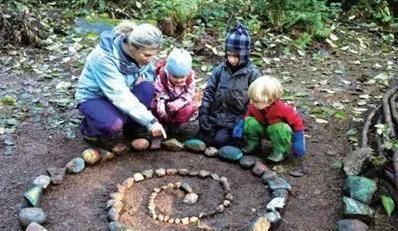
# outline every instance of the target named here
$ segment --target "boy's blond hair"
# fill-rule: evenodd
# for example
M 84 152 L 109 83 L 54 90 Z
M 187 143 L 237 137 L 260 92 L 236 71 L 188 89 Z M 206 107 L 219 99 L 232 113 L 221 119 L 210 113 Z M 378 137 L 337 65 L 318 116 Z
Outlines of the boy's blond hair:
M 251 100 L 255 102 L 263 102 L 272 103 L 277 100 L 281 98 L 283 94 L 283 87 L 279 80 L 273 77 L 269 76 L 261 76 L 251 83 L 248 90 L 248 95 Z

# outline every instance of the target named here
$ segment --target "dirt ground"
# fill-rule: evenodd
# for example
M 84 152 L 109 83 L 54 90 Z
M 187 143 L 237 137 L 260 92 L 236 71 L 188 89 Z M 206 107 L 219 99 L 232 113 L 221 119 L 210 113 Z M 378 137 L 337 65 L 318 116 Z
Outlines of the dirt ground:
M 378 74 L 379 70 L 372 67 L 378 62 L 384 69 L 388 60 L 393 62 L 391 73 L 396 73 L 397 59 L 394 51 L 378 52 L 383 48 L 373 33 L 361 35 L 369 38 L 368 52 L 355 54 L 341 51 L 333 52 L 322 62 L 315 62 L 311 57 L 295 59 L 284 58 L 280 61 L 272 61 L 263 71 L 280 77 L 284 80 L 287 91 L 291 94 L 306 92 L 306 97 L 293 99 L 305 119 L 306 131 L 307 156 L 301 160 L 289 159 L 273 168 L 293 185 L 293 189 L 283 216 L 283 221 L 278 230 L 291 231 L 304 231 L 335 230 L 337 221 L 342 218 L 342 187 L 345 177 L 342 171 L 336 166 L 353 148 L 348 139 L 347 131 L 352 128 L 360 129 L 362 124 L 352 120 L 350 109 L 357 106 L 358 94 L 368 93 L 376 98 L 383 91 L 379 85 L 361 85 L 362 82 Z M 45 226 L 50 230 L 106 230 L 108 225 L 105 206 L 110 194 L 116 190 L 116 185 L 131 176 L 133 172 L 162 167 L 174 167 L 200 170 L 205 169 L 227 177 L 230 181 L 235 199 L 231 206 L 224 213 L 204 220 L 205 223 L 217 230 L 242 230 L 259 209 L 263 208 L 271 196 L 264 185 L 248 171 L 243 170 L 236 165 L 194 154 L 183 152 L 173 153 L 160 151 L 156 152 L 131 153 L 112 161 L 88 168 L 79 175 L 72 176 L 68 175 L 60 186 L 52 186 L 46 190 L 42 199 L 42 208 L 49 214 Z M 71 140 L 60 128 L 46 128 L 32 116 L 28 117 L 18 125 L 18 131 L 14 133 L 15 149 L 11 155 L 0 155 L 0 211 L 0 230 L 21 230 L 18 220 L 18 213 L 26 204 L 22 195 L 31 185 L 34 178 L 45 173 L 46 169 L 53 166 L 61 167 L 88 147 L 79 135 Z M 133 190 L 137 208 L 137 214 L 128 221 L 139 230 L 196 230 L 198 227 L 169 225 L 152 220 L 144 211 L 145 201 L 151 189 L 156 185 L 176 180 L 172 176 L 159 179 L 149 180 L 135 185 Z M 20 88 L 29 93 L 36 94 L 37 89 L 47 84 L 35 76 L 8 73 L 0 75 L 1 89 Z M 217 203 L 220 198 L 220 188 L 210 182 L 193 178 L 190 183 L 198 189 L 204 200 L 193 208 L 187 208 L 188 212 L 196 213 Z M 327 124 L 316 122 L 310 112 L 311 106 L 330 104 L 335 101 L 344 101 L 348 119 L 340 120 L 332 116 L 328 120 Z M 371 230 L 395 230 L 398 224 L 396 212 L 388 219 L 379 201 L 375 200 L 371 206 L 376 209 L 375 223 L 371 225 Z M 292 170 L 304 170 L 308 173 L 301 177 L 293 177 L 288 173 Z M 76 110 L 65 110 L 60 112 L 70 117 L 77 116 Z M 3 141 L 0 145 L 0 153 L 4 153 L 6 146 Z M 53 113 L 42 111 L 42 120 Z M 332 93 L 324 90 L 324 88 L 335 91 Z M 356 60 L 361 60 L 360 64 L 352 62 Z

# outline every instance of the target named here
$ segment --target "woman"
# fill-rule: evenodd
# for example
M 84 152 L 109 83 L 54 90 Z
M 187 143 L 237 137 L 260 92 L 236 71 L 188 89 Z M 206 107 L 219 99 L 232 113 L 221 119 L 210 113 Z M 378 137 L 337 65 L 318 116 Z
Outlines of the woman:
M 106 137 L 119 134 L 128 127 L 136 129 L 139 125 L 146 127 L 154 137 L 166 136 L 165 130 L 149 110 L 151 102 L 154 96 L 154 89 L 153 85 L 154 77 L 154 65 L 150 62 L 154 56 L 158 53 L 162 45 L 162 34 L 160 30 L 153 25 L 147 24 L 136 25 L 128 21 L 120 23 L 113 31 L 103 32 L 100 37 L 100 42 L 88 57 L 83 71 L 78 82 L 75 97 L 77 101 L 79 110 L 84 116 L 80 129 L 86 140 L 95 141 L 100 137 Z

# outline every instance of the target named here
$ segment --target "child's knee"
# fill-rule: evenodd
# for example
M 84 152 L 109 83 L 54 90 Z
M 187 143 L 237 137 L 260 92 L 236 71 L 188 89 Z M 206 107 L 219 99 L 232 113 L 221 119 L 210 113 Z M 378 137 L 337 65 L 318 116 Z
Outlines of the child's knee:
M 272 141 L 278 139 L 276 140 L 281 140 L 290 142 L 292 139 L 292 137 L 293 133 L 291 128 L 288 124 L 283 122 L 279 122 L 268 126 L 266 130 L 267 135 L 270 139 Z
M 122 131 L 124 123 L 123 119 L 117 118 L 116 119 L 108 123 L 102 125 L 100 129 L 101 130 L 105 133 L 110 135 L 115 134 L 116 134 Z

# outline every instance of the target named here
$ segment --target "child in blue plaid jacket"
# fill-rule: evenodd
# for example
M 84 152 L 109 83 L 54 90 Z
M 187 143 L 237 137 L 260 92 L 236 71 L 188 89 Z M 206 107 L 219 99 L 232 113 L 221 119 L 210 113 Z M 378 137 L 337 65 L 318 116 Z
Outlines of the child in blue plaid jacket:
M 237 122 L 241 120 L 247 109 L 249 101 L 247 93 L 248 87 L 256 78 L 260 76 L 260 71 L 250 60 L 250 35 L 248 29 L 239 23 L 232 29 L 228 33 L 225 44 L 226 60 L 215 68 L 213 70 L 212 74 L 207 83 L 203 96 L 202 103 L 200 107 L 199 114 L 200 136 L 210 145 L 217 147 L 233 144 L 232 131 Z

